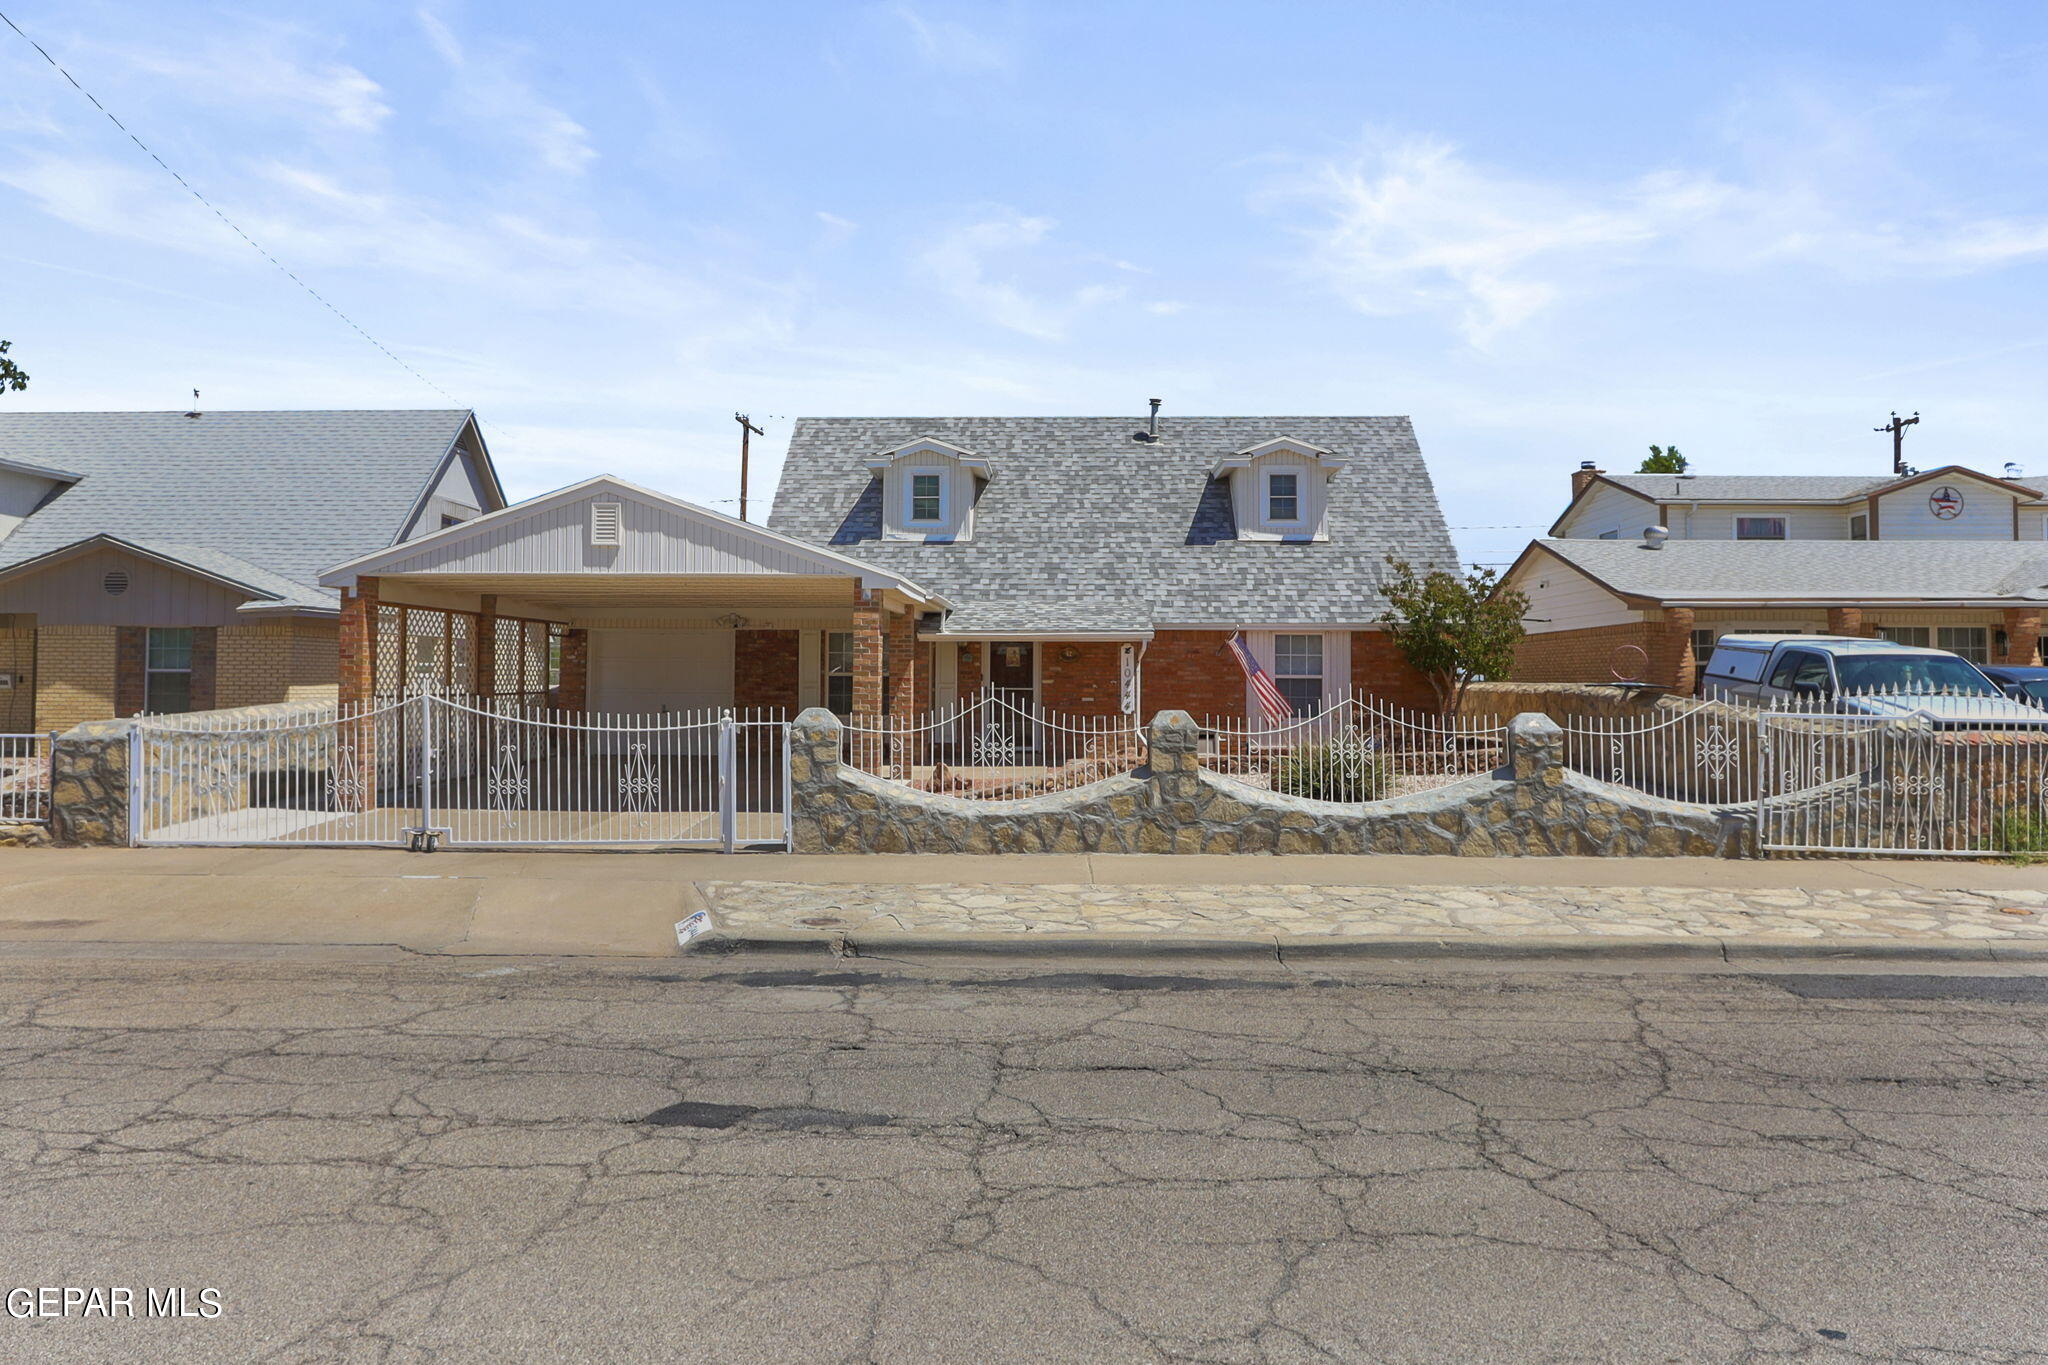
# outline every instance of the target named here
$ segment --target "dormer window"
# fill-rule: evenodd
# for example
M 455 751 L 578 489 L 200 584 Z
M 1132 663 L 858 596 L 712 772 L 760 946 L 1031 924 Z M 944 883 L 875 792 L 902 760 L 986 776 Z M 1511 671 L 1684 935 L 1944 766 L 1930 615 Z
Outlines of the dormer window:
M 914 524 L 935 524 L 944 521 L 943 511 L 945 474 L 941 471 L 912 470 L 908 472 L 909 502 L 907 521 Z
M 1348 461 L 1332 451 L 1292 437 L 1278 437 L 1219 459 L 1211 469 L 1211 477 L 1228 480 L 1238 540 L 1306 541 L 1326 539 L 1330 486 Z
M 1294 472 L 1272 472 L 1267 475 L 1267 521 L 1278 524 L 1299 523 L 1300 517 L 1299 474 Z
M 864 458 L 861 463 L 880 481 L 883 539 L 943 544 L 971 539 L 975 504 L 992 473 L 988 459 L 944 441 L 929 436 Z

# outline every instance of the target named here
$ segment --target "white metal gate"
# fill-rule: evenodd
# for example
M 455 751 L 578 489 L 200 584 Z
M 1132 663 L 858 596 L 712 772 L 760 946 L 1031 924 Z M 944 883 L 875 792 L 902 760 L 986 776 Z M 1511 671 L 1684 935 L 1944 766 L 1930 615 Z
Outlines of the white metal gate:
M 204 716 L 149 718 L 136 724 L 131 755 L 131 838 L 138 844 L 272 844 L 440 847 L 706 846 L 726 849 L 789 844 L 789 725 L 778 712 L 719 710 L 633 716 L 545 710 L 514 700 L 422 694 L 370 705 L 278 719 L 213 721 Z
M 1945 728 L 1920 715 L 1900 718 L 1766 711 L 1758 713 L 1758 838 L 1767 851 L 1887 855 L 1984 856 L 2048 850 L 2048 736 L 2033 726 Z

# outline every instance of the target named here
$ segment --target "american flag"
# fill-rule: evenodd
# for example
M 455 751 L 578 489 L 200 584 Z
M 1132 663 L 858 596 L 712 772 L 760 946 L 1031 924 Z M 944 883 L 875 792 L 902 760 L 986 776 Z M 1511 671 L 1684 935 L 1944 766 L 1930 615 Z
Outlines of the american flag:
M 1271 678 L 1253 657 L 1243 641 L 1241 633 L 1234 633 L 1229 637 L 1228 645 L 1244 673 L 1269 723 L 1277 726 L 1291 722 L 1294 718 L 1293 707 Z

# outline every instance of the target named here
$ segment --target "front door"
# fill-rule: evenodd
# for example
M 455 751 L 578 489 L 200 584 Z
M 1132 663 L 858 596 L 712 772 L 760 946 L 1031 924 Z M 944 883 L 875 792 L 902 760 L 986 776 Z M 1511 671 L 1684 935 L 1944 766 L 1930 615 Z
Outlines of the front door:
M 1034 698 L 1034 645 L 1029 642 L 1001 642 L 990 645 L 988 685 L 1008 700 L 1021 704 L 1029 704 Z

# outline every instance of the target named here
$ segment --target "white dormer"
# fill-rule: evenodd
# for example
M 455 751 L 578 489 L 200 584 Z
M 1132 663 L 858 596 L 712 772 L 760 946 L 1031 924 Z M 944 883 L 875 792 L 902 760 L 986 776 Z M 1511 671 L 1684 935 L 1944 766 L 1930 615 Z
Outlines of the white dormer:
M 1327 540 L 1328 486 L 1348 461 L 1324 448 L 1284 435 L 1220 458 L 1211 469 L 1211 478 L 1228 478 L 1238 540 Z
M 974 506 L 983 484 L 993 476 L 989 460 L 939 439 L 927 437 L 865 458 L 861 463 L 880 478 L 882 486 L 882 539 L 944 543 L 969 540 L 972 536 Z

